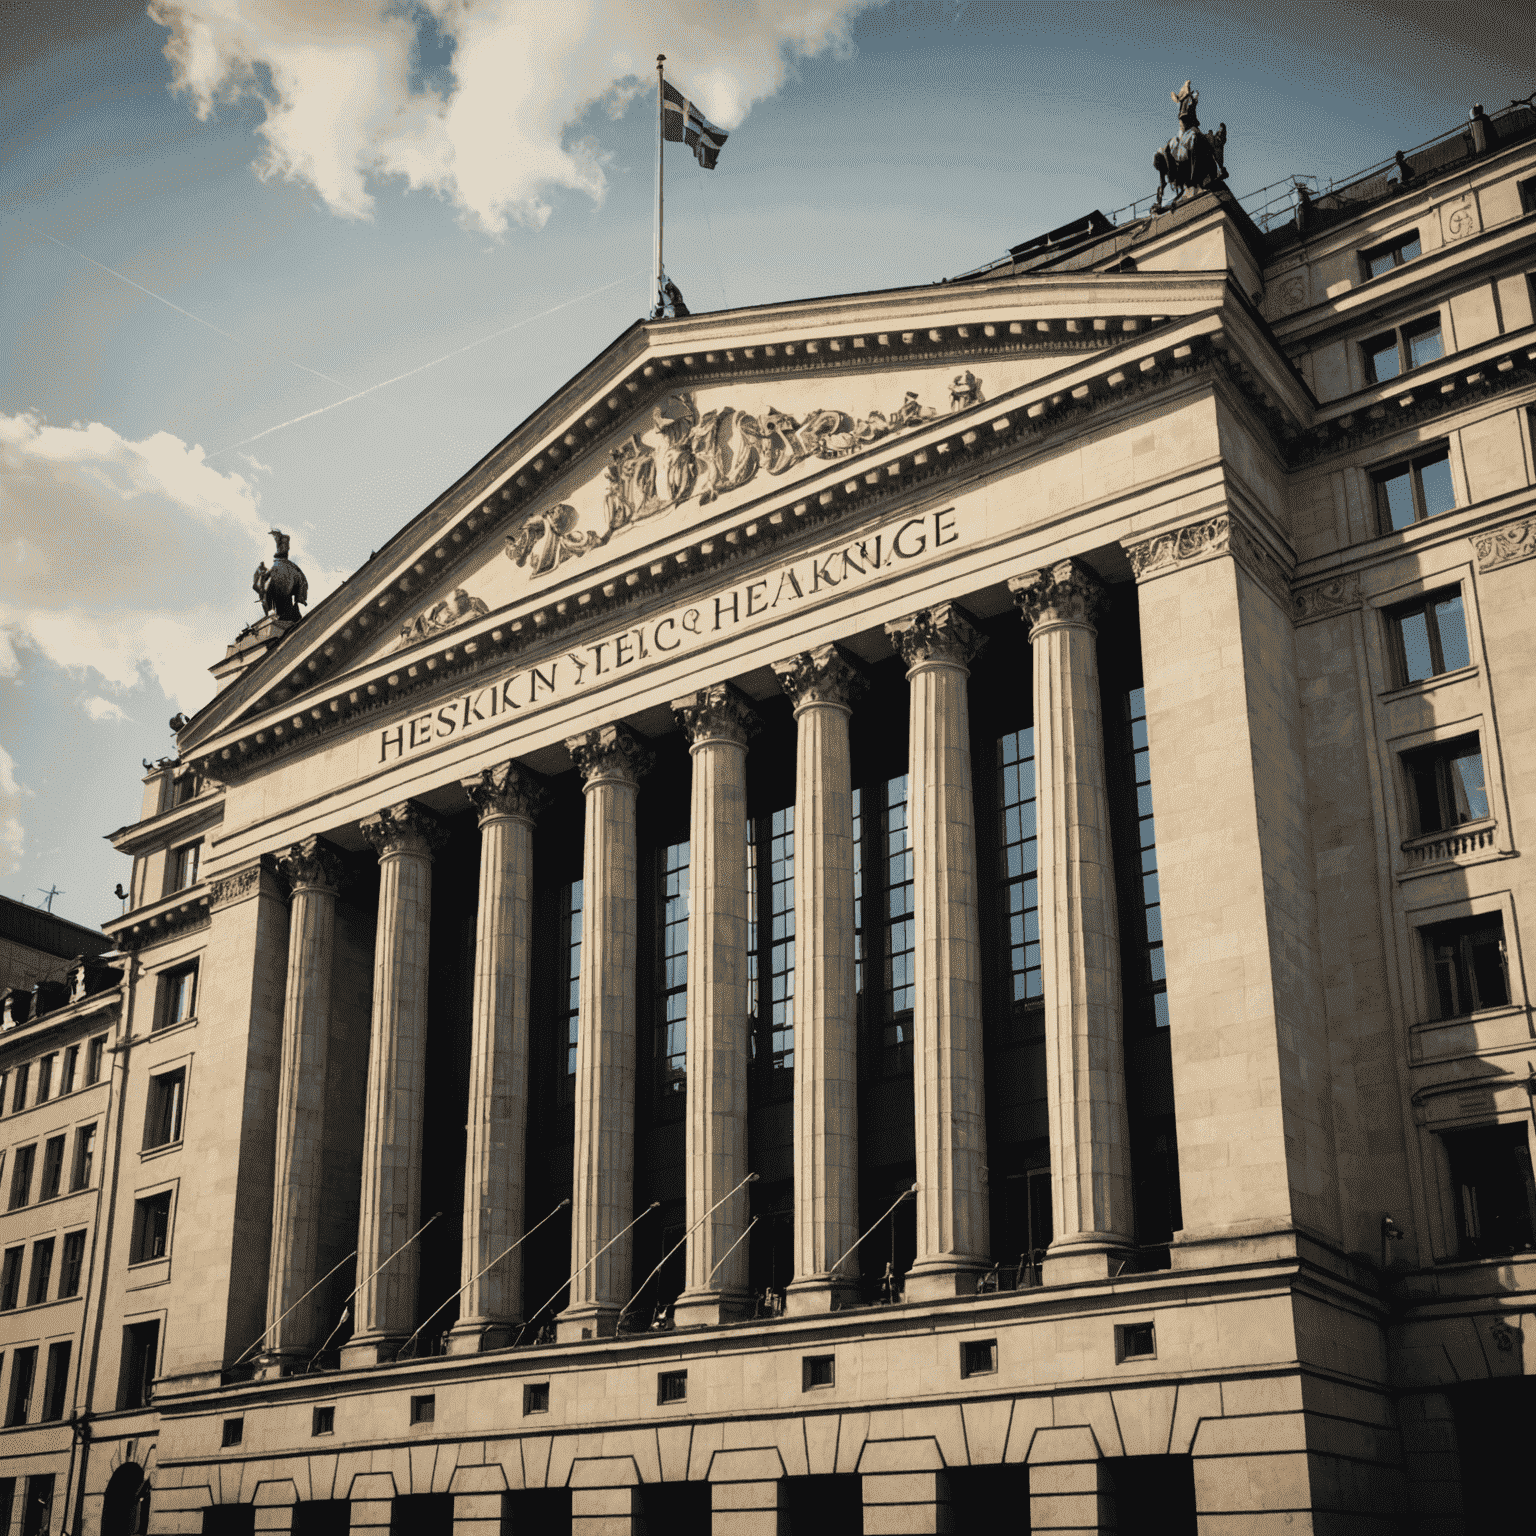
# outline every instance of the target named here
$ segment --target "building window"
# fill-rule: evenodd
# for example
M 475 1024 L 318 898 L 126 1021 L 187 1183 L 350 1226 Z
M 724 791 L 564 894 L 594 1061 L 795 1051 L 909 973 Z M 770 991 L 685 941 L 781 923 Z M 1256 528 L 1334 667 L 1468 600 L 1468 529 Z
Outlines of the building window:
M 32 1144 L 15 1150 L 8 1208 L 14 1210 L 29 1204 L 36 1147 Z
M 523 1411 L 524 1415 L 548 1412 L 550 1403 L 549 1390 L 549 1382 L 525 1383 L 523 1394 Z
M 27 1294 L 27 1305 L 32 1306 L 47 1302 L 53 1264 L 55 1241 L 52 1237 L 34 1242 L 32 1250 L 32 1261 Z
M 1118 1325 L 1116 1329 L 1117 1357 L 1119 1361 L 1136 1358 L 1156 1358 L 1155 1325 L 1151 1322 Z
M 201 844 L 199 840 L 172 850 L 169 865 L 171 879 L 167 894 L 187 889 L 197 883 Z
M 564 1037 L 564 1078 L 567 1092 L 572 1092 L 576 1067 L 579 1024 L 579 988 L 581 964 L 583 913 L 583 882 L 577 880 L 565 888 L 562 901 L 563 952 L 565 956 L 564 975 L 564 1003 L 562 1029 Z
M 1528 214 L 1536 211 L 1536 178 L 1529 178 L 1518 183 L 1522 214 Z
M 1459 1257 L 1467 1258 L 1499 1256 L 1530 1250 L 1536 1245 L 1536 1200 L 1527 1130 L 1524 1124 L 1487 1126 L 1472 1130 L 1445 1133 L 1443 1137 L 1449 1159 L 1458 1208 Z
M 748 823 L 748 866 L 749 885 L 748 960 L 749 1013 L 754 1059 L 772 1074 L 792 1072 L 794 1064 L 795 917 L 794 807 L 790 806 Z
M 1440 318 L 1437 312 L 1370 338 L 1362 343 L 1368 381 L 1385 382 L 1405 372 L 1440 359 L 1443 355 Z
M 63 1248 L 61 1273 L 58 1294 L 61 1299 L 79 1295 L 85 1253 L 86 1231 L 81 1229 L 65 1235 Z
M 1455 497 L 1450 470 L 1448 449 L 1443 444 L 1413 458 L 1397 462 L 1372 472 L 1382 532 L 1400 530 L 1420 521 L 1455 509 Z
M 26 1501 L 23 1513 L 21 1536 L 46 1536 L 51 1527 L 52 1504 L 54 1493 L 55 1476 L 51 1473 L 28 1476 L 26 1486 Z
M 227 1448 L 240 1445 L 243 1440 L 243 1417 L 222 1420 L 222 1447 Z
M 1403 686 L 1470 665 L 1470 654 L 1461 594 L 1458 586 L 1436 591 L 1389 610 L 1387 616 L 1393 638 L 1399 685 Z
M 160 1330 L 159 1320 L 128 1325 L 124 1329 L 122 1362 L 118 1403 L 119 1409 L 136 1409 L 146 1406 L 151 1401 L 153 1382 L 157 1370 Z
M 1150 779 L 1150 761 L 1144 688 L 1129 690 L 1125 705 L 1129 728 L 1136 806 L 1140 867 L 1143 962 L 1141 980 L 1150 1001 L 1152 1023 L 1159 1028 L 1168 1028 L 1169 1020 L 1152 789 Z
M 144 1144 L 145 1150 L 171 1144 L 181 1139 L 186 1068 L 180 1068 L 150 1078 Z
M 999 899 L 1008 929 L 1006 961 L 1014 1017 L 1022 1008 L 1039 1006 L 1043 998 L 1038 906 L 1038 854 L 1036 786 L 1033 727 L 1005 734 L 997 741 L 997 767 L 999 791 Z
M 829 1388 L 835 1385 L 835 1357 L 831 1355 L 802 1357 L 802 1390 L 807 1391 L 819 1388 Z
M 1422 253 L 1417 230 L 1413 230 L 1396 237 L 1391 241 L 1360 252 L 1360 256 L 1366 281 L 1380 276 L 1418 257 Z
M 689 843 L 685 841 L 665 847 L 660 860 L 658 902 L 660 913 L 657 965 L 656 1086 L 659 1099 L 681 1102 L 686 1089 L 686 1034 L 689 895 Z
M 435 1421 L 435 1395 L 430 1394 L 410 1397 L 410 1424 L 431 1423 Z
M 312 1436 L 330 1435 L 334 1433 L 335 1405 L 327 1405 L 313 1409 L 312 1424 Z
M 175 778 L 173 787 L 172 806 L 179 806 L 189 802 L 197 795 L 199 784 L 199 777 L 194 773 L 186 773 Z
M 52 1095 L 54 1069 L 56 1064 L 56 1054 L 50 1054 L 40 1058 L 36 1098 L 35 1102 L 39 1104 L 46 1102 Z
M 71 1341 L 60 1341 L 50 1345 L 47 1360 L 44 1393 L 44 1400 L 41 1420 L 46 1423 L 61 1420 L 65 1417 L 68 1398 L 68 1379 L 72 1350 Z
M 94 1163 L 94 1147 L 97 1131 L 95 1124 L 77 1129 L 70 1189 L 74 1192 L 89 1187 L 93 1175 Z
M 1468 822 L 1486 819 L 1489 814 L 1479 736 L 1473 734 L 1401 754 L 1410 789 L 1415 835 L 1445 831 Z
M 63 1065 L 59 1091 L 61 1095 L 66 1095 L 75 1090 L 79 1057 L 79 1045 L 68 1047 L 64 1054 Z
M 914 866 L 907 807 L 908 776 L 901 774 L 880 784 L 853 791 L 856 975 L 867 1039 L 878 1046 L 882 1072 L 892 1076 L 911 1070 L 915 981 Z
M 657 1404 L 673 1403 L 685 1401 L 687 1396 L 687 1370 L 658 1372 Z
M 65 1152 L 65 1135 L 60 1135 L 49 1139 L 45 1142 L 39 1200 L 47 1200 L 57 1197 L 60 1193 Z
M 85 1078 L 86 1086 L 96 1085 L 101 1078 L 106 1039 L 106 1035 L 99 1035 L 89 1040 L 87 1047 L 87 1064 Z
M 30 1072 L 30 1064 L 23 1064 L 15 1069 L 12 1099 L 12 1112 L 19 1112 L 27 1106 L 27 1094 Z
M 1430 970 L 1433 999 L 1440 1019 L 1459 1018 L 1484 1009 L 1507 1006 L 1510 1000 L 1502 915 L 1495 913 L 1428 926 L 1421 930 Z
M 961 1342 L 961 1374 L 963 1378 L 996 1373 L 996 1340 L 970 1340 Z
M 8 1427 L 27 1423 L 30 1415 L 31 1398 L 35 1380 L 37 1357 L 37 1347 L 16 1349 L 13 1356 L 11 1384 L 5 1422 Z
M 154 1028 L 165 1028 L 191 1019 L 195 1014 L 197 971 L 196 963 L 163 974 L 160 979 L 159 1002 Z
M 16 1246 L 5 1250 L 3 1259 L 0 1263 L 0 1310 L 13 1310 L 18 1305 L 20 1294 L 20 1285 L 24 1252 L 24 1246 Z
M 167 1252 L 172 1191 L 166 1190 L 135 1201 L 129 1261 L 133 1265 L 163 1258 Z
M 8 1083 L 10 1075 L 8 1071 L 0 1070 L 0 1115 L 5 1114 L 5 1090 Z M 4 1536 L 3 1530 L 0 1530 L 0 1536 Z

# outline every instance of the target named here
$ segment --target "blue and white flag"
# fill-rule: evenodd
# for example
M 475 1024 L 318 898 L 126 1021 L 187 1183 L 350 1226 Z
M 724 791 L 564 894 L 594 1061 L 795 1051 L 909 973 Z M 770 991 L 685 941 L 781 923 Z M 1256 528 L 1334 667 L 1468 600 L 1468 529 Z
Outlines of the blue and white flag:
M 676 90 L 669 82 L 663 81 L 663 136 L 665 140 L 684 143 L 693 150 L 700 165 L 707 170 L 715 168 L 719 152 L 727 140 L 727 132 L 712 125 L 693 103 Z

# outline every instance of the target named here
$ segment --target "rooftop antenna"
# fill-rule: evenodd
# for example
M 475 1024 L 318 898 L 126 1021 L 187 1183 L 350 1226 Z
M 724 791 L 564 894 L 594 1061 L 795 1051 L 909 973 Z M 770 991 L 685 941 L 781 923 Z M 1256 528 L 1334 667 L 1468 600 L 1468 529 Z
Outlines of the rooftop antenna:
M 43 898 L 42 905 L 51 913 L 52 902 L 55 897 L 68 893 L 52 885 L 49 889 L 37 888 Z

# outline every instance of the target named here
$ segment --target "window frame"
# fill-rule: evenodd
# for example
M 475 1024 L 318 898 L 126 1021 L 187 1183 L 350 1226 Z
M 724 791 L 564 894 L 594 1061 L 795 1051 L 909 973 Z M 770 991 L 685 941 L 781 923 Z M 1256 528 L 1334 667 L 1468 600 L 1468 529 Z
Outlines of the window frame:
M 22 1243 L 6 1247 L 0 1257 L 0 1311 L 15 1311 L 21 1305 L 22 1283 L 25 1263 L 26 1245 Z
M 1378 533 L 1382 536 L 1404 532 L 1420 524 L 1462 509 L 1457 500 L 1456 476 L 1452 470 L 1449 439 L 1438 439 L 1420 446 L 1412 453 L 1372 467 L 1368 470 L 1378 521 Z M 1452 502 L 1449 507 L 1433 512 L 1429 512 L 1423 486 L 1423 469 L 1444 459 L 1451 484 Z M 1393 525 L 1387 484 L 1407 472 L 1414 511 L 1413 520 L 1400 528 Z
M 11 1113 L 18 1113 L 28 1107 L 27 1100 L 30 1078 L 31 1062 L 17 1064 L 12 1074 L 13 1078 L 11 1105 Z
M 1409 841 L 1457 834 L 1460 829 L 1496 820 L 1494 794 L 1489 781 L 1488 754 L 1484 749 L 1481 729 L 1440 736 L 1413 746 L 1395 748 L 1404 793 Z M 1485 806 L 1484 812 L 1456 820 L 1455 788 L 1451 764 L 1472 754 L 1466 744 L 1474 744 L 1482 769 L 1482 793 Z M 1440 825 L 1426 825 L 1426 799 L 1420 789 L 1425 779 L 1431 777 L 1433 786 L 1433 811 Z
M 161 1261 L 169 1257 L 174 1205 L 174 1188 L 169 1186 L 135 1197 L 130 1237 L 128 1260 L 129 1267 Z
M 898 772 L 853 786 L 856 994 L 861 1038 L 860 1070 L 867 1075 L 887 1079 L 906 1077 L 913 1072 L 916 988 L 915 844 L 909 771 Z M 893 892 L 904 891 L 905 908 L 896 911 Z M 897 999 L 910 994 L 913 1006 L 897 1007 Z M 891 800 L 894 785 L 902 784 L 899 800 Z
M 158 1031 L 195 1021 L 197 1017 L 199 962 L 194 959 L 168 968 L 158 974 L 153 1029 Z M 180 1004 L 178 1000 L 186 1002 L 185 1012 L 173 1013 Z
M 1438 1132 L 1449 1178 L 1456 1247 L 1453 1261 L 1507 1258 L 1536 1251 L 1536 1180 L 1533 1176 L 1528 1115 L 1522 1114 L 1519 1120 L 1450 1128 Z M 1505 1142 L 1516 1155 L 1512 1181 L 1523 1186 L 1525 1210 L 1515 1215 L 1516 1225 L 1523 1213 L 1527 1239 L 1522 1246 L 1506 1246 L 1470 1229 L 1485 1224 L 1475 1201 L 1468 1201 L 1469 1181 L 1464 1178 L 1471 1139 L 1480 1136 Z
M 36 1345 L 18 1348 L 12 1351 L 11 1378 L 6 1397 L 5 1427 L 23 1426 L 30 1422 L 31 1400 L 36 1388 L 36 1371 L 38 1350 Z
M 153 1152 L 180 1144 L 184 1136 L 188 1070 L 185 1064 L 162 1069 L 150 1075 L 147 1093 L 143 1152 Z M 150 1140 L 161 1127 L 168 1133 L 159 1139 Z
M 682 1117 L 686 1093 L 688 950 L 691 922 L 691 849 L 688 838 L 655 847 L 655 885 L 653 1021 L 653 1089 L 657 1116 L 668 1121 Z M 680 1035 L 682 1052 L 671 1049 Z M 673 904 L 681 902 L 681 917 Z
M 1424 960 L 1426 991 L 1432 1008 L 1437 1009 L 1431 1022 L 1443 1023 L 1509 1007 L 1515 1002 L 1504 913 L 1498 911 L 1475 913 L 1417 927 Z M 1495 931 L 1497 952 L 1504 996 L 1495 1002 L 1482 998 L 1478 966 L 1473 957 L 1473 940 L 1482 934 L 1485 946 Z M 1444 1002 L 1448 992 L 1441 982 L 1439 948 L 1452 947 L 1454 970 L 1450 1007 Z M 1463 1008 L 1454 1005 L 1464 1000 L 1471 1006 Z
M 960 1341 L 960 1375 L 963 1380 L 978 1376 L 997 1374 L 999 1367 L 997 1338 L 969 1339 Z M 974 1352 L 984 1349 L 988 1352 L 984 1363 L 978 1360 Z
M 315 1406 L 312 1411 L 312 1419 L 311 1438 L 335 1434 L 335 1404 Z
M 796 880 L 795 806 L 791 803 L 751 817 L 748 822 L 748 1008 L 753 1070 L 764 1102 L 780 1102 L 793 1093 L 795 1046 L 796 922 L 795 902 Z
M 199 883 L 203 839 L 199 837 L 171 848 L 167 857 L 167 881 L 165 895 L 176 894 L 190 889 Z
M 89 1189 L 94 1172 L 95 1145 L 99 1127 L 98 1121 L 76 1127 L 74 1152 L 71 1160 L 70 1193 Z
M 52 1235 L 33 1240 L 31 1247 L 31 1261 L 28 1267 L 27 1296 L 26 1305 L 30 1307 L 45 1304 L 48 1300 L 53 1278 L 53 1270 L 56 1241 Z
M 164 1332 L 162 1315 L 124 1321 L 122 1352 L 120 1360 L 117 1406 L 119 1410 L 137 1410 L 150 1406 L 153 1398 L 153 1382 L 157 1376 Z
M 1477 665 L 1467 594 L 1460 579 L 1446 585 L 1427 587 L 1410 598 L 1383 606 L 1380 611 L 1387 628 L 1393 690 L 1416 687 L 1436 682 L 1454 673 L 1475 669 Z M 1436 611 L 1453 600 L 1459 602 L 1467 661 L 1458 667 L 1446 667 L 1444 641 Z M 1423 678 L 1410 678 L 1404 622 L 1419 616 L 1423 617 L 1432 670 Z
M 79 1074 L 80 1044 L 75 1043 L 64 1050 L 62 1063 L 59 1093 L 60 1097 L 66 1096 L 75 1091 L 76 1084 Z
M 676 1369 L 667 1371 L 659 1371 L 657 1377 L 657 1406 L 663 1406 L 687 1402 L 688 1369 Z
M 61 1253 L 57 1298 L 62 1300 L 79 1296 L 84 1279 L 86 1259 L 87 1228 L 82 1227 L 64 1232 Z
M 58 1053 L 50 1052 L 40 1057 L 37 1064 L 38 1068 L 34 1103 L 38 1105 L 48 1102 L 53 1096 L 53 1076 Z
M 39 1186 L 38 1203 L 57 1198 L 63 1193 L 64 1162 L 67 1146 L 67 1132 L 62 1132 L 46 1139 L 43 1144 L 43 1155 Z
M 1367 386 L 1394 382 L 1421 367 L 1426 367 L 1445 359 L 1445 317 L 1438 307 L 1432 311 L 1418 315 L 1362 339 L 1359 343 Z M 1413 362 L 1412 348 L 1414 340 L 1432 331 L 1439 335 L 1441 346 L 1439 356 L 1420 363 Z M 1399 365 L 1396 373 L 1383 377 L 1376 376 L 1375 358 L 1387 350 L 1388 341 L 1395 347 Z
M 101 1080 L 107 1041 L 107 1035 L 103 1033 L 89 1038 L 87 1045 L 86 1071 L 83 1087 L 96 1086 Z
M 1412 261 L 1420 259 L 1424 253 L 1418 229 L 1415 227 L 1358 252 L 1363 282 L 1368 282 L 1387 275 Z M 1371 270 L 1373 263 L 1385 257 L 1391 257 L 1391 264 L 1378 273 Z M 1402 255 L 1404 248 L 1411 243 L 1417 248 L 1411 256 Z
M 72 1361 L 72 1340 L 55 1340 L 49 1344 L 45 1373 L 42 1408 L 39 1423 L 61 1422 L 66 1417 L 69 1397 L 68 1382 Z
M 31 1187 L 37 1144 L 33 1142 L 14 1149 L 7 1210 L 13 1211 L 24 1208 L 31 1204 Z

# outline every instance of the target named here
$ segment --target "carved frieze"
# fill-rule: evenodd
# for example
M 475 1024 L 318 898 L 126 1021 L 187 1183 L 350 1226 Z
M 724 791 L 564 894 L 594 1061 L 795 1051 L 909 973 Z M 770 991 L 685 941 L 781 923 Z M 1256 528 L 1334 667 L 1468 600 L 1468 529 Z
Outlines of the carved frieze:
M 690 392 L 674 393 L 653 409 L 651 428 L 632 435 L 612 451 L 604 476 L 602 509 L 596 525 L 581 526 L 581 514 L 570 503 L 560 503 L 527 518 L 506 540 L 505 555 L 533 577 L 604 546 L 618 530 L 695 499 L 702 506 L 750 482 L 760 473 L 781 476 L 807 459 L 836 460 L 850 455 L 883 438 L 933 419 L 938 413 L 911 393 L 888 414 L 874 409 L 860 419 L 837 409 L 814 409 L 801 419 L 772 408 L 758 415 L 730 406 L 700 412 Z M 980 399 L 980 381 L 967 371 L 952 386 L 952 410 Z
M 1269 548 L 1229 515 L 1224 513 L 1125 546 L 1138 583 L 1217 556 L 1229 555 L 1289 610 L 1291 603 L 1288 574 Z
M 1473 540 L 1479 571 L 1485 573 L 1503 566 L 1536 557 L 1536 519 L 1528 519 L 1476 534 Z
M 213 910 L 256 894 L 260 888 L 263 873 L 272 871 L 273 862 L 264 856 L 255 862 L 231 873 L 210 882 L 208 887 L 209 909 Z
M 339 888 L 345 867 L 339 850 L 319 837 L 311 837 L 293 845 L 277 857 L 277 868 L 294 890 L 305 888 L 334 892 Z
M 451 630 L 478 617 L 486 616 L 490 610 L 483 600 L 469 595 L 463 588 L 457 588 L 451 596 L 401 626 L 397 649 L 401 649 Z
M 1359 573 L 1345 573 L 1322 583 L 1297 592 L 1294 599 L 1295 618 L 1300 623 L 1331 616 L 1359 607 L 1362 599 Z
M 609 725 L 566 739 L 565 744 L 588 788 L 605 781 L 634 785 L 649 772 L 654 763 L 654 753 L 624 725 Z
M 772 669 L 797 710 L 812 705 L 831 705 L 847 709 L 867 687 L 867 681 L 858 666 L 837 646 L 828 644 L 772 664 Z
M 1106 595 L 1104 584 L 1096 574 L 1075 560 L 1068 559 L 1009 580 L 1009 591 L 1031 633 L 1046 625 L 1065 624 L 1094 625 L 1102 612 Z
M 515 817 L 534 822 L 548 803 L 550 795 L 541 778 L 515 762 L 508 761 L 483 770 L 459 782 L 479 814 L 481 825 L 494 816 Z
M 935 661 L 963 667 L 968 665 L 986 645 L 986 638 L 977 631 L 964 611 L 957 604 L 945 603 L 886 623 L 885 631 L 909 668 Z
M 762 728 L 748 698 L 729 684 L 716 684 L 672 703 L 671 707 L 679 723 L 687 733 L 691 744 L 696 746 L 707 741 L 728 741 L 743 746 Z
M 446 843 L 447 832 L 435 815 L 415 802 L 407 801 L 385 808 L 360 822 L 359 830 L 381 860 L 394 855 L 412 855 L 429 858 Z

